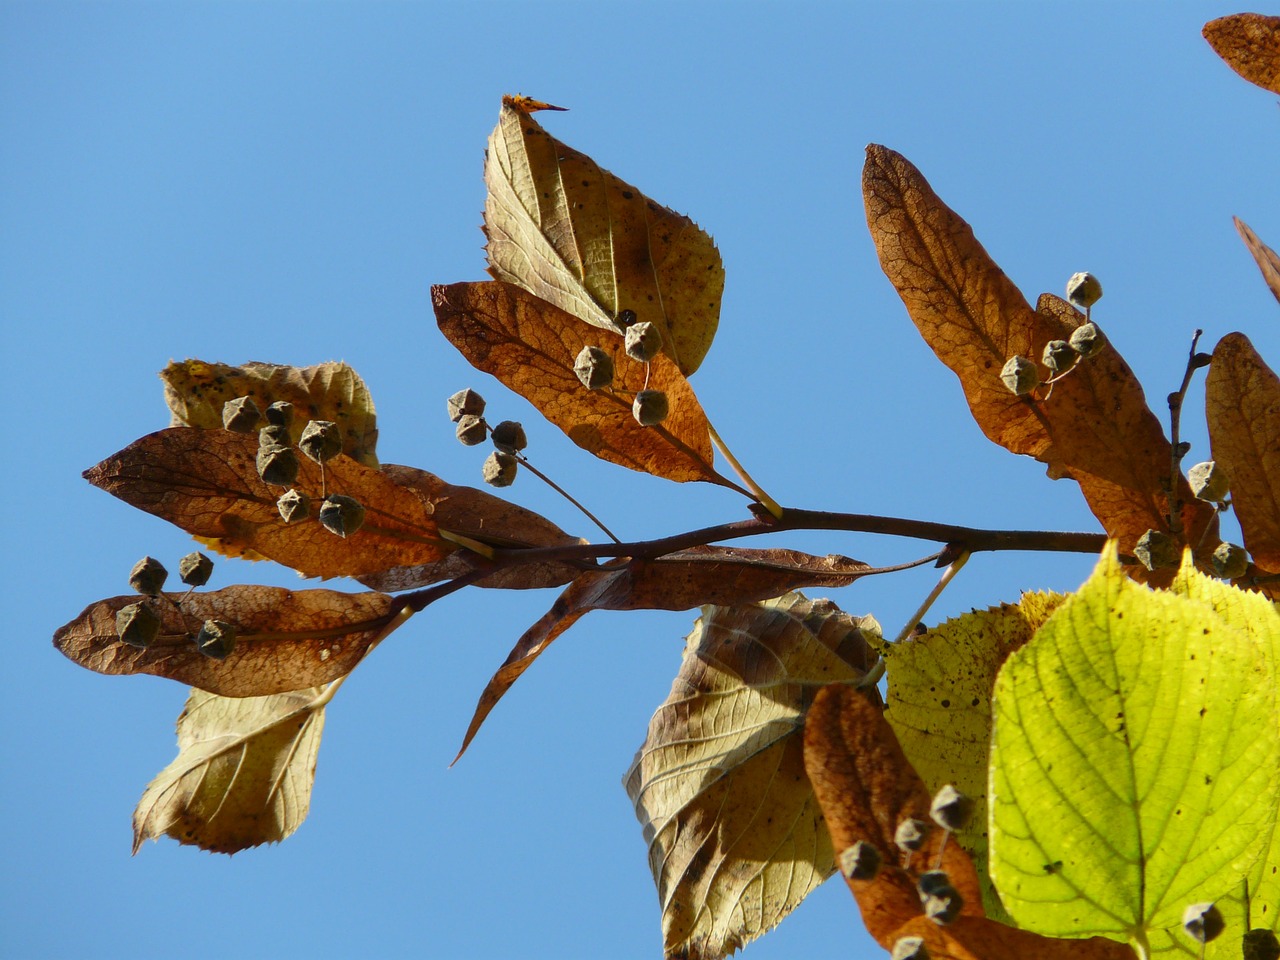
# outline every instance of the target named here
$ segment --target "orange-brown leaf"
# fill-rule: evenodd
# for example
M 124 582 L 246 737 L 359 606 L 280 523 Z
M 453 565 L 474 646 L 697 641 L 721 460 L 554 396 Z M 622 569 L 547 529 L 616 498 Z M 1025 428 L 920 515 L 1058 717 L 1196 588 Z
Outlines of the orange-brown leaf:
M 1236 228 L 1256 262 L 1268 287 L 1279 302 L 1280 300 L 1280 256 L 1260 239 L 1249 226 L 1237 217 L 1233 217 Z
M 237 585 L 213 592 L 194 593 L 182 600 L 179 593 L 148 601 L 162 619 L 161 634 L 152 644 L 140 649 L 121 642 L 116 635 L 116 611 L 144 597 L 123 596 L 97 601 L 54 634 L 54 646 L 71 660 L 91 670 L 108 675 L 150 674 L 171 679 L 226 697 L 256 697 L 321 685 L 351 672 L 389 622 L 393 598 L 379 593 L 349 594 L 326 590 L 295 591 L 263 586 Z M 231 622 L 237 629 L 236 645 L 224 661 L 214 660 L 198 652 L 193 639 L 206 618 Z M 171 601 L 181 599 L 181 608 Z
M 225 431 L 180 427 L 149 434 L 84 473 L 88 481 L 138 508 L 169 521 L 197 537 L 217 539 L 223 552 L 251 551 L 295 569 L 308 577 L 360 576 L 400 566 L 434 563 L 455 548 L 440 538 L 434 518 L 420 496 L 376 470 L 340 455 L 325 465 L 327 490 L 356 498 L 366 509 L 365 525 L 346 539 L 332 534 L 313 518 L 285 524 L 275 504 L 284 488 L 264 484 L 256 470 L 257 437 Z M 303 456 L 295 487 L 312 499 L 313 516 L 321 498 L 321 473 L 318 465 Z
M 627 357 L 621 337 L 582 323 L 565 312 L 509 283 L 493 281 L 436 286 L 431 290 L 439 328 L 475 367 L 493 375 L 532 403 L 580 447 L 608 461 L 680 482 L 699 480 L 734 486 L 715 471 L 707 420 L 687 379 L 665 355 L 655 357 L 648 367 Z M 596 346 L 614 357 L 614 388 L 591 391 L 574 374 L 574 363 L 583 346 Z M 642 427 L 631 414 L 632 396 L 647 385 L 648 389 L 665 391 L 671 409 L 667 419 L 654 427 Z
M 1246 80 L 1271 92 L 1280 94 L 1280 17 L 1249 13 L 1242 13 L 1223 17 L 1209 22 L 1203 28 L 1203 35 L 1217 54 L 1236 72 Z
M 1046 464 L 1053 478 L 1066 476 L 1078 481 L 1093 513 L 1127 553 L 1147 529 L 1169 531 L 1167 489 L 1171 473 L 1171 448 L 1132 371 L 1111 344 L 1056 384 L 1048 401 L 1013 396 L 999 379 L 1005 361 L 1016 354 L 1038 361 L 1049 340 L 1067 339 L 1084 318 L 1064 300 L 1045 294 L 1034 311 L 973 235 L 971 227 L 940 200 L 917 169 L 900 154 L 872 144 L 864 170 L 864 193 L 868 223 L 885 272 L 897 289 L 914 323 L 939 358 L 959 377 L 974 418 L 988 438 L 1015 453 L 1032 456 Z M 1195 544 L 1213 513 L 1193 500 L 1184 480 L 1180 482 L 1183 522 Z
M 1280 448 L 1275 439 L 1280 436 L 1280 378 L 1268 367 L 1243 333 L 1230 333 L 1215 348 L 1206 383 L 1206 413 L 1213 457 L 1229 478 L 1232 502 L 1239 518 L 1245 544 L 1257 566 L 1271 573 L 1280 572 Z

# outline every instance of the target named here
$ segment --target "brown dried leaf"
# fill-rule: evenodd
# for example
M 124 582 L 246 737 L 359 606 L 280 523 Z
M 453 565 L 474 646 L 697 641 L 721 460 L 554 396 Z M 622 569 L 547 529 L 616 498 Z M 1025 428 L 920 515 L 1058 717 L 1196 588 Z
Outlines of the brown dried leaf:
M 1206 415 L 1214 460 L 1222 467 L 1230 481 L 1231 499 L 1238 516 L 1244 539 L 1256 565 L 1269 573 L 1280 572 L 1280 444 L 1280 380 L 1261 358 L 1245 335 L 1231 332 L 1216 345 L 1206 381 Z
M 256 465 L 257 437 L 225 431 L 170 427 L 142 438 L 84 473 L 88 481 L 138 508 L 172 522 L 194 536 L 214 539 L 222 551 L 234 555 L 251 551 L 311 576 L 330 577 L 370 574 L 401 566 L 436 562 L 455 548 L 440 538 L 433 516 L 421 497 L 380 472 L 341 455 L 325 464 L 326 489 L 356 498 L 367 510 L 362 529 L 346 539 L 330 533 L 313 519 L 284 524 L 275 502 L 284 489 L 265 484 L 258 475 Z M 302 456 L 296 487 L 312 499 L 314 512 L 321 498 L 321 466 Z
M 1237 217 L 1233 217 L 1233 221 L 1242 239 L 1257 263 L 1267 285 L 1278 301 L 1280 301 L 1280 255 L 1260 240 L 1248 225 Z
M 1059 940 L 1015 930 L 987 918 L 982 912 L 977 874 L 967 854 L 955 843 L 944 844 L 942 832 L 934 829 L 906 868 L 893 840 L 898 823 L 907 818 L 927 820 L 931 797 L 899 746 L 877 700 L 847 685 L 833 684 L 819 691 L 808 713 L 804 736 L 804 766 L 825 818 L 834 850 L 844 850 L 858 841 L 869 842 L 882 852 L 884 863 L 873 880 L 846 880 L 857 901 L 868 932 L 888 950 L 903 936 L 923 936 L 932 957 L 963 960 L 1132 960 L 1133 953 L 1127 946 L 1101 938 L 1086 940 Z M 960 917 L 944 928 L 924 917 L 916 888 L 918 874 L 939 864 L 965 902 Z
M 440 329 L 476 368 L 493 375 L 530 401 L 581 448 L 607 461 L 680 482 L 701 480 L 737 488 L 713 468 L 713 452 L 706 418 L 687 380 L 667 357 L 658 355 L 646 366 L 627 357 L 621 337 L 582 324 L 562 310 L 508 283 L 484 282 L 432 287 L 433 304 Z M 614 389 L 589 391 L 573 372 L 576 356 L 587 345 L 597 346 L 615 358 Z M 644 428 L 631 415 L 632 396 L 646 388 L 666 392 L 671 412 L 665 422 Z
M 1048 340 L 1067 339 L 1084 318 L 1062 299 L 1045 293 L 1034 311 L 981 245 L 968 225 L 939 199 L 919 171 L 902 156 L 879 145 L 870 145 L 864 172 L 864 193 L 868 223 L 885 272 L 898 291 L 914 323 L 939 358 L 959 377 L 973 416 L 987 437 L 1015 453 L 1031 456 L 1048 465 L 1051 478 L 1070 477 L 1079 483 L 1090 509 L 1127 554 L 1147 529 L 1169 532 L 1167 487 L 1171 473 L 1171 448 L 1131 369 L 1111 344 L 1058 383 L 1048 401 L 1017 397 L 1002 384 L 999 373 L 1007 359 L 1018 354 L 1038 361 Z M 1183 525 L 1194 545 L 1213 518 L 1210 507 L 1193 499 L 1186 483 L 1180 480 Z M 1216 543 L 1206 536 L 1208 550 Z
M 1215 52 L 1236 72 L 1247 81 L 1274 93 L 1280 94 L 1280 17 L 1249 13 L 1242 13 L 1216 19 L 1205 24 L 1202 33 Z
M 309 420 L 329 420 L 338 424 L 344 440 L 343 453 L 371 468 L 378 466 L 375 450 L 378 433 L 373 400 L 361 378 L 346 363 L 330 362 L 304 368 L 258 363 L 235 366 L 189 359 L 180 363 L 173 362 L 159 374 L 165 386 L 166 401 L 172 412 L 171 426 L 186 426 L 213 429 L 221 429 L 223 403 L 241 396 L 251 396 L 261 411 L 276 401 L 290 402 L 296 409 L 290 432 L 295 444 Z
M 794 593 L 765 603 L 736 607 L 707 607 L 687 640 L 684 661 L 666 702 L 658 709 L 624 783 L 642 825 L 659 894 L 666 956 L 720 958 L 772 928 L 834 870 L 834 855 L 823 818 L 805 774 L 802 737 L 805 714 L 816 691 L 828 682 L 857 682 L 874 659 L 861 634 L 858 620 L 839 611 L 828 601 L 809 601 Z
M 620 312 L 629 308 L 640 322 L 653 322 L 662 335 L 664 352 L 686 376 L 694 373 L 709 349 L 718 324 L 725 272 L 713 240 L 688 218 L 658 204 L 587 157 L 549 136 L 528 113 L 542 104 L 505 96 L 499 122 L 489 140 L 484 173 L 488 192 L 484 214 L 490 274 L 496 279 L 511 282 L 574 316 L 617 337 L 622 328 L 614 322 Z
M 550 644 L 585 614 L 593 610 L 625 610 L 646 609 L 683 610 L 706 604 L 730 606 L 768 599 L 805 586 L 847 586 L 870 569 L 864 564 L 838 555 L 818 557 L 787 549 L 755 549 L 703 546 L 653 559 L 629 559 L 602 569 L 583 573 L 560 595 L 550 611 L 524 633 L 482 693 L 456 759 L 461 757 L 496 704 Z
M 349 594 L 326 590 L 295 591 L 263 586 L 237 585 L 213 592 L 195 593 L 181 600 L 181 610 L 164 598 L 149 602 L 162 621 L 161 634 L 152 644 L 140 649 L 119 641 L 114 620 L 119 609 L 144 598 L 126 595 L 97 601 L 54 634 L 54 646 L 71 660 L 88 669 L 108 675 L 149 674 L 168 678 L 226 697 L 256 697 L 321 685 L 351 672 L 390 621 L 393 598 L 379 593 Z M 238 628 L 233 651 L 222 662 L 198 653 L 193 639 L 205 619 L 223 620 Z M 166 594 L 172 600 L 182 599 L 180 594 Z
M 231 699 L 193 689 L 177 723 L 179 754 L 147 787 L 133 815 L 135 855 L 145 841 L 167 835 L 182 843 L 213 852 L 230 853 L 286 838 L 307 816 L 327 698 L 319 688 L 267 696 Z

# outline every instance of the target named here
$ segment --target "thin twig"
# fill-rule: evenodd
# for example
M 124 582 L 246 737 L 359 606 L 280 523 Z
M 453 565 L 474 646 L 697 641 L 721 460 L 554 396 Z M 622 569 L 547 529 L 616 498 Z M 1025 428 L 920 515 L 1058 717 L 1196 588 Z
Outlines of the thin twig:
M 1196 346 L 1203 331 L 1197 328 L 1193 336 L 1184 375 L 1179 389 L 1168 396 L 1171 425 L 1171 471 L 1169 495 L 1169 520 L 1170 532 L 1179 538 L 1183 534 L 1181 518 L 1180 481 L 1182 477 L 1181 462 L 1184 453 L 1180 451 L 1179 431 L 1181 409 L 1194 372 L 1201 364 L 1197 362 Z
M 616 536 L 593 514 L 582 504 L 545 474 L 536 468 L 528 458 L 522 454 L 517 453 L 518 458 L 522 464 L 530 470 L 533 474 L 546 483 L 583 513 L 586 517 L 598 527 L 616 544 L 621 543 L 620 539 Z

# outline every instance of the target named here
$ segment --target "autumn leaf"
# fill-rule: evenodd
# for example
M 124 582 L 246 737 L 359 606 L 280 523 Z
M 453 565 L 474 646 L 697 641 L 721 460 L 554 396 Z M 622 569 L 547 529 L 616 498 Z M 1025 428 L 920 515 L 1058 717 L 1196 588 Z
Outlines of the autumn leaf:
M 277 401 L 291 403 L 296 411 L 289 431 L 295 444 L 309 420 L 323 420 L 337 423 L 343 438 L 343 452 L 356 461 L 370 467 L 378 467 L 375 449 L 378 432 L 372 396 L 359 376 L 346 363 L 332 362 L 303 368 L 261 363 L 249 363 L 239 366 L 190 359 L 180 363 L 174 362 L 159 374 L 165 386 L 166 401 L 172 413 L 171 425 L 215 429 L 223 428 L 222 409 L 227 401 L 249 395 L 261 411 Z
M 1280 94 L 1280 17 L 1249 13 L 1243 13 L 1224 17 L 1208 22 L 1203 29 L 1203 35 L 1214 50 L 1235 72 L 1248 81 L 1274 93 Z
M 598 570 L 582 573 L 557 599 L 551 610 L 524 633 L 483 691 L 455 761 L 461 757 L 497 703 L 551 643 L 589 611 L 650 609 L 683 610 L 707 604 L 730 606 L 768 599 L 805 586 L 845 586 L 872 570 L 864 564 L 839 555 L 817 557 L 786 549 L 751 549 L 711 546 L 702 546 L 652 559 L 626 559 Z
M 863 840 L 880 850 L 884 863 L 873 879 L 845 879 L 858 903 L 867 931 L 888 950 L 902 937 L 921 936 L 934 959 L 969 960 L 1133 960 L 1133 953 L 1125 945 L 1101 938 L 1086 940 L 1057 940 L 1014 929 L 983 916 L 978 889 L 978 878 L 969 857 L 957 843 L 944 843 L 942 831 L 932 830 L 906 866 L 893 840 L 897 827 L 905 818 L 927 820 L 932 798 L 902 751 L 874 697 L 844 684 L 833 684 L 818 691 L 807 717 L 804 734 L 804 766 L 824 815 L 834 849 L 842 851 Z M 924 916 L 916 886 L 920 873 L 941 868 L 965 902 L 959 917 L 943 928 Z
M 687 642 L 683 664 L 666 702 L 658 709 L 624 783 L 643 828 L 661 905 L 665 956 L 719 959 L 772 928 L 834 870 L 834 856 L 822 816 L 805 775 L 802 738 L 805 713 L 816 691 L 830 681 L 857 682 L 874 659 L 859 629 L 860 621 L 839 611 L 832 603 L 792 594 L 751 606 L 705 608 Z
M 160 636 L 143 649 L 120 642 L 116 630 L 116 612 L 125 606 L 145 599 L 134 595 L 97 601 L 54 634 L 54 646 L 71 660 L 88 669 L 109 675 L 150 674 L 174 680 L 226 697 L 256 697 L 322 685 L 350 672 L 391 623 L 393 598 L 379 593 L 349 594 L 326 590 L 295 591 L 263 586 L 237 585 L 214 592 L 165 595 L 147 602 L 161 619 Z M 223 661 L 199 653 L 193 640 L 205 619 L 231 623 L 237 631 L 234 647 Z
M 1280 256 L 1271 248 L 1261 241 L 1249 226 L 1237 217 L 1233 217 L 1233 221 L 1242 239 L 1257 263 L 1267 285 L 1278 301 L 1280 301 Z
M 1085 361 L 1055 385 L 1048 400 L 1014 396 L 1001 381 L 1000 373 L 1008 358 L 1022 356 L 1038 361 L 1047 342 L 1067 339 L 1085 319 L 1066 302 L 1046 293 L 1034 311 L 978 242 L 968 224 L 941 201 L 918 170 L 902 156 L 877 144 L 868 147 L 863 180 L 867 219 L 885 273 L 893 283 L 926 342 L 960 380 L 974 418 L 988 438 L 1015 453 L 1031 456 L 1047 465 L 1050 477 L 1076 479 L 1095 517 L 1128 554 L 1147 529 L 1169 532 L 1167 488 L 1171 477 L 1171 447 L 1134 374 L 1112 345 Z M 1187 541 L 1195 545 L 1214 518 L 1210 506 L 1194 500 L 1184 479 L 1178 486 Z M 1210 551 L 1217 541 L 1204 537 Z
M 133 815 L 135 855 L 145 841 L 167 835 L 180 842 L 214 852 L 231 853 L 268 842 L 278 842 L 294 832 L 307 815 L 328 694 L 318 688 L 268 696 L 232 699 L 193 689 L 177 722 L 179 755 L 148 785 Z
M 661 206 L 584 155 L 551 137 L 528 113 L 546 105 L 505 96 L 498 124 L 489 139 L 485 167 L 486 188 L 485 225 L 490 274 L 497 280 L 510 282 L 583 321 L 619 337 L 626 327 L 618 316 L 629 309 L 637 322 L 651 322 L 661 333 L 664 352 L 687 377 L 699 367 L 710 346 L 718 324 L 725 275 L 713 240 L 688 218 Z
M 1213 458 L 1229 478 L 1232 504 L 1237 512 L 1245 544 L 1257 566 L 1268 572 L 1280 572 L 1280 451 L 1275 438 L 1280 435 L 1280 378 L 1268 367 L 1243 333 L 1230 333 L 1216 345 L 1206 381 L 1206 415 Z
M 432 296 L 439 328 L 475 367 L 493 375 L 532 403 L 580 447 L 610 462 L 680 482 L 700 480 L 740 489 L 712 467 L 714 455 L 706 418 L 686 378 L 668 358 L 659 354 L 647 365 L 628 358 L 621 338 L 581 324 L 570 315 L 509 283 L 485 282 L 432 287 Z M 596 346 L 611 356 L 615 370 L 613 388 L 591 391 L 574 374 L 575 359 L 585 346 Z M 643 428 L 632 415 L 632 397 L 641 389 L 661 390 L 668 396 L 670 414 L 662 423 Z
M 263 483 L 256 469 L 257 437 L 225 431 L 184 428 L 169 428 L 144 437 L 84 473 L 87 480 L 132 505 L 175 524 L 192 535 L 216 541 L 224 552 L 250 551 L 290 567 L 309 577 L 360 576 L 396 567 L 437 562 L 455 547 L 440 537 L 430 510 L 419 496 L 379 471 L 339 455 L 325 465 L 325 484 L 330 491 L 356 498 L 367 510 L 363 527 L 347 538 L 335 536 L 313 519 L 322 494 L 321 467 L 303 456 L 295 487 L 313 500 L 313 518 L 285 524 L 275 503 L 284 489 Z

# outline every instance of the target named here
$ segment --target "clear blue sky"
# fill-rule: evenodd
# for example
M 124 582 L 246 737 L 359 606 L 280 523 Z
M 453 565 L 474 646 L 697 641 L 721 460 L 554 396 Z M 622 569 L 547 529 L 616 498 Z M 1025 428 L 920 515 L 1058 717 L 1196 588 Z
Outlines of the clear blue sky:
M 1280 127 L 1275 98 L 1235 77 L 1199 38 L 1203 21 L 1240 9 L 1223 3 L 1000 4 L 528 3 L 69 3 L 0 2 L 0 320 L 8 375 L 2 575 L 8 659 L 0 673 L 0 955 L 7 957 L 227 957 L 650 958 L 661 956 L 657 906 L 639 830 L 619 782 L 673 676 L 694 614 L 592 614 L 561 639 L 498 708 L 461 764 L 447 770 L 482 685 L 552 594 L 460 593 L 416 620 L 359 670 L 330 707 L 310 818 L 287 843 L 224 858 L 162 842 L 129 857 L 131 810 L 147 781 L 171 759 L 183 688 L 155 678 L 105 678 L 72 666 L 49 647 L 50 633 L 92 600 L 125 592 L 129 566 L 147 552 L 171 563 L 191 548 L 186 536 L 86 485 L 79 472 L 168 420 L 156 374 L 171 358 L 306 364 L 345 358 L 367 379 L 379 409 L 381 457 L 478 485 L 481 455 L 454 442 L 443 399 L 468 384 L 488 396 L 493 414 L 525 421 L 535 459 L 626 537 L 663 534 L 743 516 L 741 498 L 709 487 L 673 485 L 592 461 L 521 401 L 471 369 L 435 331 L 428 285 L 483 278 L 481 154 L 504 92 L 523 92 L 573 109 L 544 119 L 551 131 L 716 235 L 728 283 L 718 341 L 693 384 L 724 437 L 779 501 L 800 506 L 901 515 L 987 526 L 1097 529 L 1075 488 L 988 443 L 970 420 L 954 378 L 928 353 L 878 266 L 865 226 L 858 182 L 865 143 L 886 143 L 915 162 L 1030 299 L 1088 268 L 1107 288 L 1094 314 L 1137 371 L 1158 411 L 1179 380 L 1192 329 L 1247 331 L 1264 355 L 1280 359 L 1276 306 L 1230 224 L 1235 213 L 1276 247 Z M 878 957 L 842 884 L 828 883 L 745 958 Z M 1015 598 L 1022 588 L 1074 589 L 1090 571 L 1089 557 L 979 556 L 941 601 L 935 618 Z M 834 600 L 895 630 L 932 585 L 933 572 L 915 572 L 835 591 Z M 889 564 L 929 552 L 923 544 L 830 534 L 792 537 L 784 545 Z M 587 536 L 587 524 L 524 477 L 512 497 Z M 222 562 L 214 582 L 298 583 L 281 568 Z

